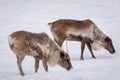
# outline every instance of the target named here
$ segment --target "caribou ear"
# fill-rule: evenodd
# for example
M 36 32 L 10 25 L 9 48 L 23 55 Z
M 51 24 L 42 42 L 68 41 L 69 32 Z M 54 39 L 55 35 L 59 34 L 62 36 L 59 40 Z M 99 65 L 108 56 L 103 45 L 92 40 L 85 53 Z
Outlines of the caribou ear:
M 60 52 L 60 58 L 64 58 L 64 56 L 65 56 L 63 52 Z
M 106 37 L 105 40 L 105 42 L 110 41 L 112 40 L 108 37 Z

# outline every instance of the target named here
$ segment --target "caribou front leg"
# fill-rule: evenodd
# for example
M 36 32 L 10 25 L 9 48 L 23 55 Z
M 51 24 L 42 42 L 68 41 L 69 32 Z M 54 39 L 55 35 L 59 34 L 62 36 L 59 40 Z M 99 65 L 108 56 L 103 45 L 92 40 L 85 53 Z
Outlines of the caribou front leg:
M 87 46 L 92 56 L 92 58 L 96 58 L 93 53 L 91 46 L 89 42 L 87 42 Z
M 54 39 L 55 42 L 61 47 L 62 47 L 62 45 L 65 39 L 61 38 L 63 39 L 57 39 L 59 40 Z
M 47 58 L 45 54 L 42 58 L 42 60 L 43 66 L 46 72 L 48 72 Z
M 84 50 L 85 46 L 85 40 L 83 38 L 82 40 L 81 43 L 82 41 L 81 46 L 81 53 L 80 60 L 84 60 L 83 55 Z
M 37 72 L 39 67 L 39 61 L 41 61 L 37 58 L 35 58 L 35 72 Z

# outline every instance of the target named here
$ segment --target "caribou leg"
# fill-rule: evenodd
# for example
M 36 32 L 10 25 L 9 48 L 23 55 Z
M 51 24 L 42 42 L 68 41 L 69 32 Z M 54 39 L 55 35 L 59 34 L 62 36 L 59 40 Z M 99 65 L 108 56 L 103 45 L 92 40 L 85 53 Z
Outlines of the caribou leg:
M 62 45 L 65 39 L 60 40 L 62 39 L 55 40 L 57 39 L 54 39 L 55 42 L 61 47 L 62 47 Z
M 84 60 L 83 55 L 84 50 L 85 46 L 85 41 L 86 40 L 82 39 L 81 48 L 81 53 L 80 60 Z
M 47 59 L 45 55 L 42 57 L 42 63 L 44 68 L 47 73 L 48 71 Z
M 37 72 L 39 67 L 39 61 L 41 61 L 37 58 L 35 58 L 35 72 Z
M 93 53 L 91 46 L 89 42 L 87 42 L 87 46 L 92 56 L 92 58 L 96 58 Z
M 21 76 L 24 76 L 24 73 L 21 65 L 23 60 L 25 56 L 25 55 L 21 56 L 16 56 L 17 58 L 17 63 L 19 71 Z

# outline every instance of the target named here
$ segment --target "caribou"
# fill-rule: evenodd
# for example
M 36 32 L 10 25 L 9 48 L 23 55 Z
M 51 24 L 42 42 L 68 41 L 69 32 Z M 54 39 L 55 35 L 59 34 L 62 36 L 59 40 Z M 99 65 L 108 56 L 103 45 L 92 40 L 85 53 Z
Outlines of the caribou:
M 115 51 L 114 47 L 112 43 L 112 39 L 102 32 L 93 21 L 89 19 L 83 20 L 78 20 L 64 19 L 61 19 L 57 20 L 53 22 L 49 22 L 48 25 L 49 25 L 54 38 L 55 42 L 61 47 L 63 43 L 65 40 L 72 41 L 81 41 L 81 53 L 80 60 L 84 60 L 83 55 L 84 50 L 85 46 L 85 44 L 87 45 L 88 49 L 89 49 L 92 56 L 92 58 L 97 58 L 94 55 L 92 50 L 98 50 L 102 48 L 102 47 L 109 51 L 111 54 L 115 53 Z
M 17 63 L 20 74 L 22 77 L 24 74 L 24 73 L 21 65 L 23 60 L 24 59 L 26 55 L 33 56 L 35 60 L 35 72 L 37 72 L 39 67 L 39 61 L 42 60 L 43 66 L 46 72 L 47 70 L 48 72 L 48 65 L 53 66 L 57 65 L 57 64 L 64 68 L 68 70 L 70 70 L 72 67 L 68 53 L 67 53 L 58 46 L 54 41 L 50 39 L 48 35 L 45 33 L 33 33 L 25 31 L 17 31 L 15 32 L 14 32 L 8 36 L 8 39 L 9 45 L 11 49 L 15 54 L 17 58 Z

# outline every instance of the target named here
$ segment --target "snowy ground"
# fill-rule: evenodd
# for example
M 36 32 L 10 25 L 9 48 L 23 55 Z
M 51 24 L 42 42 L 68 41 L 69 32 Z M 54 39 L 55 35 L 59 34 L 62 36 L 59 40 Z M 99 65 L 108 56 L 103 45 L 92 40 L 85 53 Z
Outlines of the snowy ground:
M 120 49 L 120 32 L 119 34 L 120 28 L 120 1 L 118 0 L 0 0 L 0 45 L 1 43 L 0 50 L 0 80 L 120 80 Z M 107 51 L 103 49 L 93 53 L 96 55 L 97 59 L 92 59 L 90 53 L 87 48 L 85 50 L 84 61 L 80 61 L 79 59 L 80 53 L 80 42 L 68 42 L 70 55 L 73 68 L 71 71 L 67 71 L 59 66 L 51 67 L 49 67 L 49 72 L 45 72 L 41 63 L 39 69 L 38 73 L 34 73 L 34 59 L 28 55 L 23 62 L 23 69 L 26 75 L 23 78 L 19 75 L 15 56 L 9 48 L 7 38 L 7 36 L 11 33 L 15 31 L 21 30 L 25 30 L 38 33 L 39 32 L 45 32 L 53 39 L 47 23 L 61 18 L 72 19 L 86 19 L 88 18 L 94 21 L 102 31 L 112 38 L 116 51 L 116 54 L 112 55 L 107 52 Z M 65 49 L 65 42 L 63 48 Z

